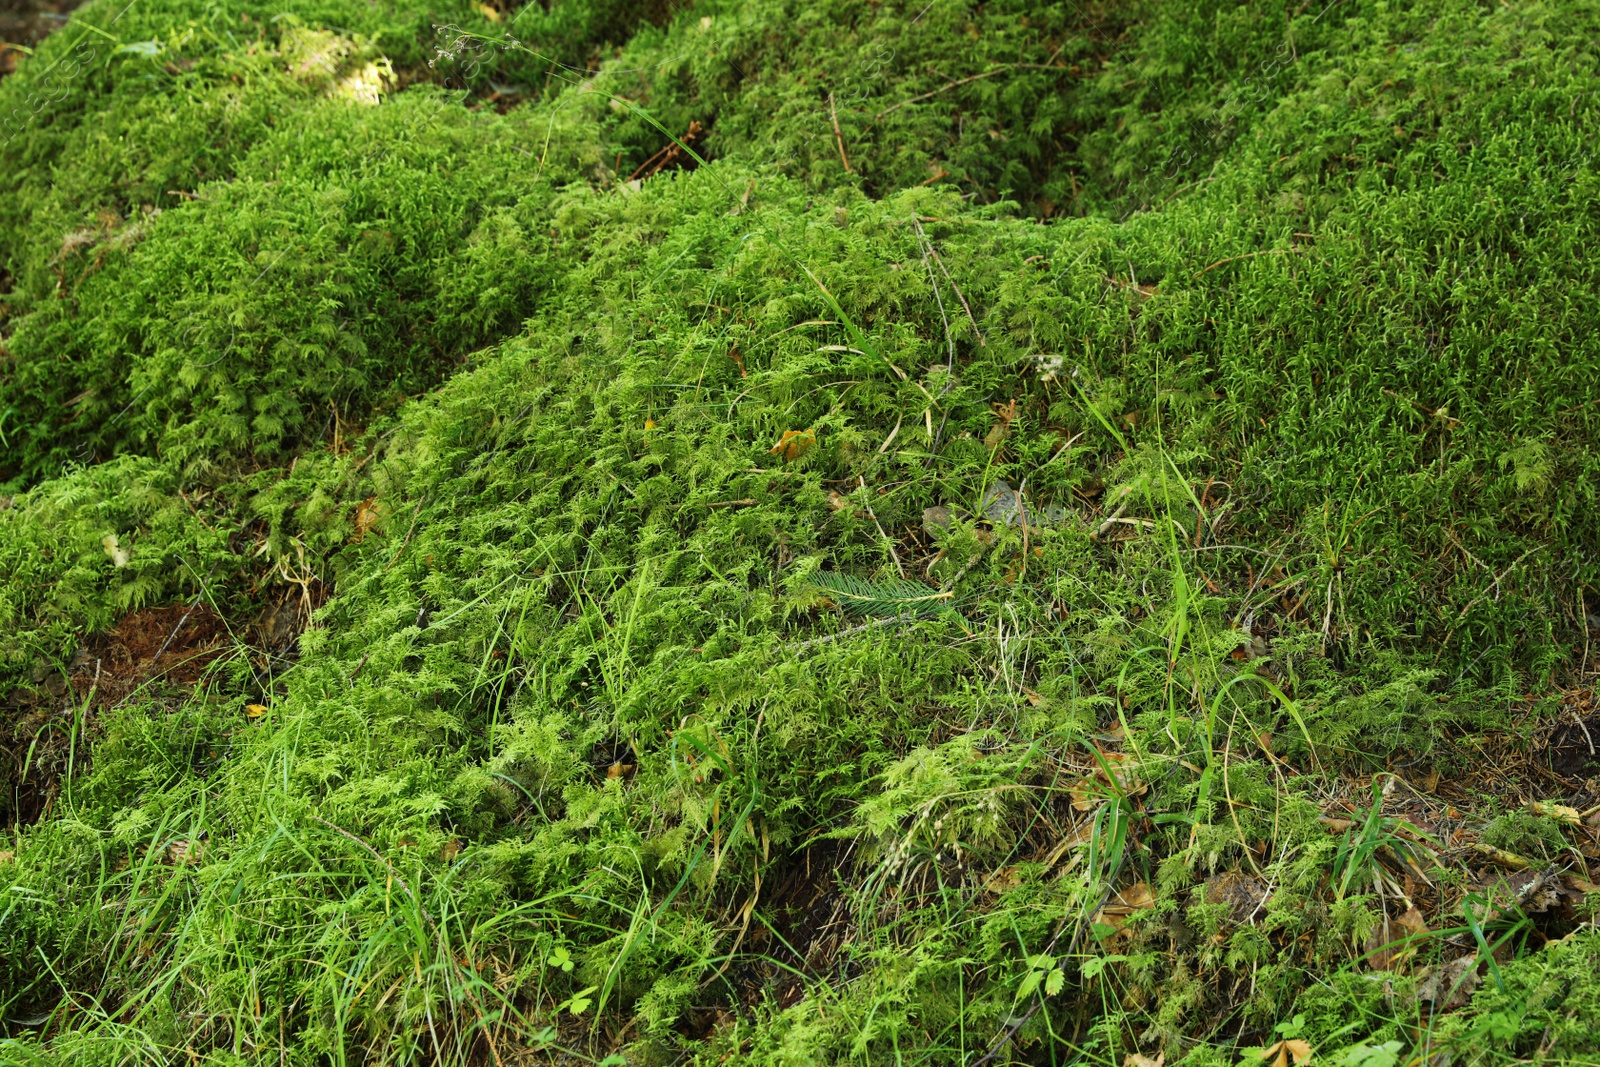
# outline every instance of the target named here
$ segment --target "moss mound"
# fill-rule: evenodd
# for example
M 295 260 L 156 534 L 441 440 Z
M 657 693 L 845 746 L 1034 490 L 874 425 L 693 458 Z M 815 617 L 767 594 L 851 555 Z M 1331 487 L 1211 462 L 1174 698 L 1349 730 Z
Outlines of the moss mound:
M 1592 3 L 1253 5 L 796 4 L 296 5 L 164 2 L 125 9 L 90 3 L 2 82 L 0 458 L 0 811 L 12 840 L 0 853 L 0 1056 L 19 1062 L 95 1063 L 1280 1062 L 1302 1048 L 1348 1065 L 1592 1055 L 1592 750 L 1591 634 L 1600 628 L 1600 276 L 1585 251 L 1597 239 L 1598 7 Z

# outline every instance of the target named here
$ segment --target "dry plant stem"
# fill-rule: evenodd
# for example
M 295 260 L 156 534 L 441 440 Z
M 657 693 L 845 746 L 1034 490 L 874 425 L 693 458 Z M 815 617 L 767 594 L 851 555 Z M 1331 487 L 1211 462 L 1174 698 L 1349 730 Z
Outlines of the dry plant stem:
M 853 174 L 854 172 L 847 157 L 841 131 L 838 121 L 834 95 L 830 89 L 828 96 L 830 111 L 830 115 L 838 149 L 843 167 L 847 174 Z
M 1589 657 L 1590 640 L 1588 616 L 1585 597 L 1581 587 L 1579 593 L 1580 604 L 1579 623 L 1584 633 L 1584 645 L 1579 674 L 1580 683 L 1587 675 L 1587 665 Z M 1592 741 L 1590 742 L 1591 754 L 1595 751 Z M 1587 729 L 1585 733 L 1587 738 Z
M 1440 644 L 1433 659 L 1436 665 L 1452 639 L 1472 610 L 1490 597 L 1491 592 L 1485 591 L 1469 603 L 1460 613 L 1455 623 Z M 1494 576 L 1492 584 L 1494 596 L 1498 601 L 1500 582 L 1529 556 L 1546 546 L 1536 545 L 1526 551 L 1503 570 Z
M 310 818 L 360 846 L 381 863 L 410 898 L 430 925 L 434 924 L 433 918 L 405 880 L 389 861 L 371 845 L 363 839 L 349 831 L 319 816 L 311 814 Z
M 160 659 L 190 617 L 203 595 L 203 591 L 196 595 L 185 612 L 151 661 L 152 668 Z
M 941 272 L 952 289 L 973 327 L 980 346 L 986 345 L 986 341 L 968 302 L 960 290 L 938 252 L 926 235 L 921 225 L 921 218 L 913 215 L 911 220 L 920 241 L 924 248 L 925 259 L 930 256 L 934 262 L 938 264 Z M 940 309 L 943 311 L 941 302 Z
M 877 114 L 873 120 L 875 124 L 888 115 L 906 106 L 926 100 L 954 88 L 1016 69 L 1034 69 L 1055 70 L 1065 72 L 1065 69 L 1052 65 L 1063 49 L 1059 47 L 1044 64 L 1028 63 L 1016 63 L 1008 64 L 974 75 L 951 81 L 937 89 L 927 92 L 890 106 Z
M 1572 716 L 1575 722 L 1584 735 L 1591 755 L 1596 755 L 1596 747 L 1586 725 L 1574 706 L 1571 710 Z
M 889 539 L 870 504 L 863 476 L 858 475 L 858 482 L 862 491 L 867 513 L 872 519 L 890 554 L 899 574 L 903 580 L 906 576 L 905 571 L 894 545 L 893 541 Z
M 1130 485 L 1124 488 L 1120 493 L 1121 501 L 1111 515 L 1104 520 L 1090 535 L 1092 540 L 1097 540 L 1102 537 L 1118 523 L 1130 502 L 1130 497 L 1134 487 Z
M 1199 278 L 1213 269 L 1226 264 L 1265 255 L 1271 255 L 1294 254 L 1298 252 L 1299 248 L 1281 249 L 1263 250 L 1222 259 L 1212 263 L 1194 275 L 1195 278 Z
M 384 568 L 385 572 L 395 564 L 408 546 L 415 531 L 417 521 L 423 506 L 426 502 L 426 498 L 418 503 L 414 511 L 410 526 L 400 548 Z
M 1025 501 L 1026 476 L 1021 481 L 1017 493 L 1018 514 L 1022 529 L 1023 540 L 1022 553 L 1022 563 L 1018 578 L 1019 582 L 1026 577 L 1028 561 L 1030 551 L 1029 532 Z
M 955 354 L 953 339 L 939 289 L 929 267 L 928 274 L 944 327 L 948 353 L 945 383 L 940 394 L 941 399 L 950 388 Z M 930 258 L 937 261 L 955 293 L 962 303 L 976 330 L 977 325 L 965 300 L 949 275 L 936 251 L 928 240 L 917 217 L 913 216 L 911 220 L 923 251 L 923 260 L 926 268 Z M 930 452 L 937 454 L 938 446 L 950 412 L 946 410 L 942 413 L 938 430 L 930 434 Z M 980 344 L 984 340 L 979 333 Z
M 825 645 L 844 638 L 897 623 L 914 619 L 914 615 L 904 614 L 902 615 L 886 617 L 820 637 L 809 639 L 783 649 L 787 653 L 799 653 L 814 647 Z
M 923 262 L 941 319 L 947 348 L 947 375 L 946 388 L 948 388 L 948 373 L 953 370 L 955 355 L 954 342 L 938 285 L 934 277 L 930 260 L 932 249 L 923 232 L 919 222 L 913 217 L 912 221 L 917 233 L 918 239 L 921 246 Z

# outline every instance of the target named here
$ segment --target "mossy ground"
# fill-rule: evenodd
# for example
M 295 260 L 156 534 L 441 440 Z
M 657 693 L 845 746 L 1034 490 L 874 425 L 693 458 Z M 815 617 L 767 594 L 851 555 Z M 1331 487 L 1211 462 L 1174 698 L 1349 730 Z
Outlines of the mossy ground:
M 1590 875 L 1597 849 L 1600 617 L 1600 176 L 1600 6 L 1590 2 L 1080 5 L 853 2 L 475 4 L 90 2 L 0 83 L 0 625 L 0 1026 L 0 1062 L 77 1064 L 1274 1063 L 1307 1045 L 1328 1064 L 1595 1062 L 1600 1050 Z

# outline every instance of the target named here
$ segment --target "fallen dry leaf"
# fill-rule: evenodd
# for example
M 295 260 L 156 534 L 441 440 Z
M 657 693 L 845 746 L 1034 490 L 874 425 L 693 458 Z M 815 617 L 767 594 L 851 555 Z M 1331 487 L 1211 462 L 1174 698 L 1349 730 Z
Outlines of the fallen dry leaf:
M 1551 818 L 1563 823 L 1576 826 L 1582 824 L 1582 815 L 1574 808 L 1566 805 L 1553 802 L 1532 802 L 1527 806 L 1532 812 Z
M 263 715 L 268 709 L 266 705 L 252 703 L 244 706 L 248 717 L 253 718 L 257 718 Z
M 203 843 L 197 842 L 193 844 L 187 839 L 180 839 L 169 843 L 167 851 L 167 860 L 175 865 L 182 863 L 199 863 L 202 857 Z
M 1416 996 L 1419 1001 L 1428 1001 L 1435 1013 L 1450 1011 L 1464 1006 L 1470 1001 L 1478 981 L 1477 968 L 1478 960 L 1476 955 L 1466 955 L 1424 972 L 1425 978 L 1417 987 Z
M 811 449 L 818 442 L 814 429 L 798 430 L 785 430 L 780 440 L 768 452 L 780 455 L 787 461 L 793 461 Z
M 1105 936 L 1108 942 L 1129 935 L 1123 927 L 1130 917 L 1145 909 L 1153 907 L 1154 900 L 1149 883 L 1140 881 L 1114 894 L 1107 903 L 1095 916 L 1092 924 L 1114 927 L 1114 932 Z
M 1165 1057 L 1164 1052 L 1153 1059 L 1138 1053 L 1130 1053 L 1125 1056 L 1123 1067 L 1163 1067 Z
M 1139 780 L 1137 763 L 1127 753 L 1101 751 L 1104 766 L 1098 766 L 1092 775 L 1081 779 L 1068 788 L 1076 811 L 1090 811 L 1114 795 L 1136 797 L 1148 793 L 1148 785 Z M 1110 776 L 1106 773 L 1107 765 L 1113 770 Z
M 1018 886 L 1021 880 L 1019 871 L 1017 866 L 1013 865 L 1005 867 L 993 872 L 984 879 L 984 887 L 987 891 L 995 893 L 1003 893 Z
M 353 519 L 355 530 L 352 540 L 357 543 L 361 542 L 377 521 L 379 516 L 375 497 L 370 497 L 357 505 Z
M 1280 1041 L 1263 1052 L 1262 1059 L 1274 1067 L 1289 1067 L 1291 1061 L 1296 1065 L 1307 1063 L 1312 1055 L 1312 1046 L 1304 1040 L 1294 1039 Z
M 1429 931 L 1420 911 L 1413 905 L 1404 914 L 1393 920 L 1386 918 L 1368 940 L 1368 960 L 1374 970 L 1393 970 L 1416 954 L 1418 946 L 1416 939 Z

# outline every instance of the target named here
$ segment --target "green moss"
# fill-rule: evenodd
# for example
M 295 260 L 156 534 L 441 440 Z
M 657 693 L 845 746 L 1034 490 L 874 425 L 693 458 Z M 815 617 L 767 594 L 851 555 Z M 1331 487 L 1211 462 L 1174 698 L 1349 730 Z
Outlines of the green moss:
M 1459 762 L 1452 737 L 1505 723 L 1515 698 L 1575 665 L 1597 583 L 1596 323 L 1593 5 L 1436 3 L 1290 13 L 1145 4 L 1114 19 L 1070 7 L 855 5 L 558 6 L 519 13 L 313 8 L 274 23 L 247 9 L 148 8 L 102 30 L 160 45 L 99 55 L 9 144 L 3 397 L 8 508 L 0 511 L 0 667 L 13 721 L 84 640 L 135 607 L 210 598 L 235 638 L 193 692 L 149 691 L 122 707 L 51 708 L 74 739 L 58 801 L 0 860 L 0 1011 L 32 1028 L 5 1052 L 80 1061 L 197 1055 L 218 1062 L 489 1062 L 509 1045 L 652 1062 L 970 1062 L 990 1048 L 1021 1062 L 1139 1053 L 1219 1063 L 1293 1025 L 1321 1046 L 1415 1040 L 1404 998 L 1366 972 L 1385 901 L 1328 879 L 1350 846 L 1317 819 L 1337 773 Z M 258 613 L 289 594 L 319 606 L 290 663 L 250 647 Z M 947 611 L 840 610 L 829 591 L 923 580 Z M 696 120 L 709 163 L 625 180 Z M 1504 966 L 1507 998 L 1542 989 L 1575 946 Z M 63 34 L 0 90 L 12 107 L 75 41 Z M 1243 912 L 1205 893 L 1223 875 L 1272 889 Z M 433 77 L 469 92 L 420 83 L 426 22 L 449 23 Z M 375 107 L 358 99 L 386 57 L 399 73 Z M 1484 834 L 1509 849 L 1531 829 L 1513 818 Z M 1484 993 L 1460 1027 L 1510 1010 Z M 1115 903 L 1150 886 L 1154 907 Z

